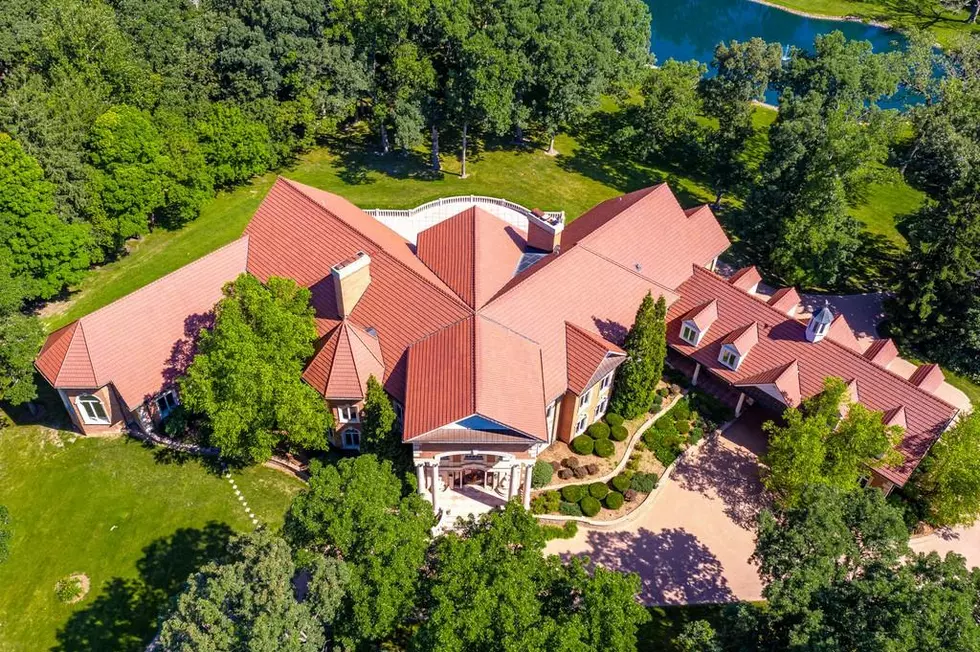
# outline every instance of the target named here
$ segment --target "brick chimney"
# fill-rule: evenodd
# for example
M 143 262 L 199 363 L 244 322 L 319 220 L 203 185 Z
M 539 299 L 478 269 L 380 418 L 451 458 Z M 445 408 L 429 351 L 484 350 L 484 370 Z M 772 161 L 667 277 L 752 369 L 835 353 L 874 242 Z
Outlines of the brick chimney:
M 349 316 L 364 293 L 371 281 L 370 272 L 370 258 L 367 253 L 360 251 L 354 256 L 331 267 L 331 274 L 334 284 L 338 312 L 343 319 Z
M 559 217 L 549 218 L 541 209 L 532 209 L 532 214 L 528 218 L 528 230 L 527 243 L 529 247 L 548 252 L 556 252 L 560 244 L 561 236 L 565 221 Z

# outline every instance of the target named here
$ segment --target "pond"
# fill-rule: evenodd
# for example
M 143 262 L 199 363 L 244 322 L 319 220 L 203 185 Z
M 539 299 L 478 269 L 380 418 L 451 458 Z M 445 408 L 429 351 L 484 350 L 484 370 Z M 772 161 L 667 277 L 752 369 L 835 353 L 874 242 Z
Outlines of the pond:
M 811 50 L 816 36 L 839 30 L 849 39 L 870 41 L 876 53 L 904 49 L 907 40 L 899 33 L 857 22 L 809 18 L 747 0 L 646 0 L 653 17 L 651 49 L 660 63 L 672 58 L 683 61 L 695 59 L 710 66 L 715 45 L 732 40 L 744 41 L 754 37 L 760 37 L 767 41 L 781 43 L 786 51 L 789 45 Z M 898 108 L 916 101 L 901 94 L 880 103 L 884 108 Z M 767 102 L 776 103 L 775 93 L 768 93 Z

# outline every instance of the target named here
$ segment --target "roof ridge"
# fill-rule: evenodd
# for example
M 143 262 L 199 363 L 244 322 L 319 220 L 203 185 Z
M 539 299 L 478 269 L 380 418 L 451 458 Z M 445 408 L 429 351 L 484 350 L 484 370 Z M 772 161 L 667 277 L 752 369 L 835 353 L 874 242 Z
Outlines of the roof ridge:
M 76 319 L 68 324 L 64 328 L 74 326 L 71 332 L 68 336 L 68 342 L 65 350 L 65 354 L 61 359 L 57 371 L 54 376 L 54 381 L 52 385 L 56 384 L 66 361 L 68 356 L 68 351 L 70 350 L 71 344 L 74 339 L 76 330 L 80 325 L 80 320 Z
M 331 216 L 375 246 L 379 252 L 428 286 L 438 290 L 442 295 L 450 297 L 450 299 L 468 309 L 470 308 L 448 286 L 444 288 L 424 277 L 401 260 L 389 252 L 373 238 L 356 228 L 315 200 L 295 185 L 299 183 L 281 176 L 277 180 L 282 180 L 285 185 L 319 210 Z M 398 238 L 405 240 L 393 231 Z M 429 268 L 420 258 L 422 264 Z M 440 283 L 446 284 L 439 279 Z M 379 222 L 383 226 L 388 227 Z
M 622 347 L 610 342 L 601 336 L 590 332 L 578 325 L 568 320 L 564 320 L 565 325 L 571 327 L 588 338 L 595 343 L 603 347 L 608 353 L 612 353 L 616 355 L 626 355 Z
M 141 294 L 175 274 L 184 270 L 188 267 L 195 264 L 239 243 L 244 239 L 246 248 L 246 265 L 243 269 L 242 273 L 247 272 L 248 234 L 243 233 L 241 236 L 204 255 L 184 264 L 177 268 L 143 286 L 140 287 L 97 309 L 78 318 L 74 321 L 80 322 L 107 309 L 111 306 L 120 301 L 129 297 Z
M 384 367 L 384 360 L 379 360 L 372 350 L 370 346 L 365 342 L 361 336 L 361 332 L 362 328 L 354 322 L 350 322 L 350 328 L 353 332 L 358 340 L 375 360 Z M 365 330 L 365 334 L 371 337 Z M 345 318 L 345 322 L 350 321 Z
M 540 348 L 541 344 L 536 340 L 516 330 L 481 312 L 478 311 L 474 313 L 474 317 L 479 317 L 515 335 L 516 335 Z
M 665 290 L 673 295 L 678 296 L 677 290 L 670 288 L 630 267 L 622 264 L 617 261 L 595 251 L 588 246 L 583 239 L 575 246 L 625 270 L 661 289 Z
M 589 238 L 602 231 L 610 224 L 615 221 L 621 216 L 642 203 L 649 197 L 668 185 L 665 181 L 648 187 L 639 189 L 633 192 L 638 193 L 647 190 L 648 192 L 622 210 L 616 213 L 611 217 L 583 236 L 572 245 L 577 247 L 587 242 Z M 633 193 L 625 193 L 606 200 L 610 202 L 617 199 L 620 199 Z M 593 207 L 594 208 L 606 202 L 601 203 Z
M 820 342 L 827 342 L 852 356 L 860 359 L 875 368 L 891 375 L 916 391 L 951 408 L 958 413 L 960 409 L 943 399 L 913 384 L 909 380 L 886 368 L 876 364 L 858 352 L 831 339 L 825 338 Z M 752 295 L 738 287 L 731 285 L 715 273 L 694 264 L 695 273 L 702 271 L 712 279 L 712 280 L 750 297 Z M 782 321 L 791 320 L 799 324 L 800 320 L 793 319 L 767 303 L 759 301 L 762 305 L 781 317 Z
M 84 348 L 92 374 L 95 379 L 97 384 L 101 387 L 109 382 L 102 383 L 96 371 L 96 368 L 92 359 L 89 346 L 85 332 L 84 326 L 80 321 L 77 328 L 81 330 L 81 334 L 85 344 Z M 74 342 L 74 332 L 73 334 L 72 341 L 69 345 Z

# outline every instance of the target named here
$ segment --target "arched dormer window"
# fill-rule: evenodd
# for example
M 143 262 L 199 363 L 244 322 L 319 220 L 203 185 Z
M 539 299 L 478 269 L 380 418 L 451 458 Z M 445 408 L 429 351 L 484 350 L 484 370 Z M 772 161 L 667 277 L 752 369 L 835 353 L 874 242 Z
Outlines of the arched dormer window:
M 90 425 L 101 424 L 110 424 L 109 418 L 104 406 L 99 398 L 90 394 L 82 394 L 76 400 L 76 404 L 81 415 L 83 422 Z
M 360 432 L 355 428 L 348 428 L 342 432 L 342 447 L 346 449 L 360 450 Z

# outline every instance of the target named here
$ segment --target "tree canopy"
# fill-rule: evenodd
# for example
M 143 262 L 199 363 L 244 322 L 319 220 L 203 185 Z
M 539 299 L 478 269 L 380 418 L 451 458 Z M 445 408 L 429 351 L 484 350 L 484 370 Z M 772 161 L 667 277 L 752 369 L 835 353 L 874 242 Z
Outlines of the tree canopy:
M 225 297 L 215 306 L 214 329 L 202 329 L 197 342 L 197 354 L 179 381 L 183 403 L 189 410 L 205 415 L 212 445 L 217 446 L 225 458 L 246 462 L 267 460 L 281 443 L 313 450 L 326 450 L 332 419 L 321 396 L 301 379 L 303 367 L 312 354 L 316 334 L 309 290 L 299 287 L 293 280 L 271 277 L 265 285 L 247 273 L 224 287 Z
M 920 472 L 915 478 L 916 487 L 926 500 L 929 510 L 928 518 L 934 525 L 947 526 L 974 523 L 980 515 L 980 412 L 975 411 L 961 419 L 942 435 L 920 467 Z
M 617 370 L 610 410 L 628 419 L 635 418 L 649 409 L 652 405 L 657 386 L 663 372 L 663 366 L 666 353 L 666 302 L 662 295 L 655 303 L 649 292 L 638 309 L 635 320 L 626 337 L 624 348 L 629 357 Z

